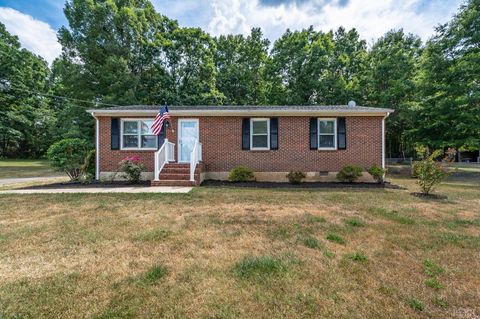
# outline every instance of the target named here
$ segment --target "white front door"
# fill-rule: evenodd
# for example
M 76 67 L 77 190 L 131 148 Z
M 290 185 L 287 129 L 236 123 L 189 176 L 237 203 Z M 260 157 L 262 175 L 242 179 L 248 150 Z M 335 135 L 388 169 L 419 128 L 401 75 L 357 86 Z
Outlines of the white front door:
M 178 147 L 179 153 L 179 162 L 190 162 L 191 153 L 194 147 L 195 141 L 199 139 L 199 124 L 198 119 L 179 119 L 179 126 L 178 141 L 179 149 Z

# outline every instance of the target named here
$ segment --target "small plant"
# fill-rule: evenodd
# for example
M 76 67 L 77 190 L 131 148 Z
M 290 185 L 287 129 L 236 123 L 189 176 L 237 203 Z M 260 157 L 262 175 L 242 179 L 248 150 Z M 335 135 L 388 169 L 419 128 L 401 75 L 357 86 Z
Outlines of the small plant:
M 348 219 L 344 222 L 348 225 L 354 227 L 361 227 L 365 226 L 365 223 L 361 220 L 357 218 L 350 218 L 352 219 Z
M 352 183 L 356 181 L 362 174 L 363 168 L 359 166 L 353 165 L 348 165 L 344 167 L 337 173 L 336 177 L 339 181 L 348 183 Z
M 425 307 L 423 304 L 419 299 L 415 298 L 411 298 L 408 300 L 408 304 L 410 307 L 411 308 L 416 311 L 423 311 Z
M 335 256 L 336 255 L 332 252 L 328 250 L 325 250 L 324 252 L 324 256 L 326 256 L 328 258 L 334 258 Z
M 291 184 L 300 184 L 302 181 L 306 176 L 306 174 L 301 171 L 290 171 L 286 176 Z
M 439 150 L 434 151 L 432 154 L 428 155 L 428 149 L 421 156 L 422 160 L 414 162 L 412 166 L 412 173 L 413 177 L 417 178 L 417 183 L 420 187 L 422 193 L 426 195 L 430 194 L 431 190 L 432 192 L 436 186 L 442 182 L 444 178 L 448 176 L 448 173 L 444 163 L 434 160 L 441 155 L 441 151 Z
M 230 171 L 229 176 L 229 180 L 233 182 L 244 182 L 253 181 L 254 179 L 254 174 L 253 170 L 247 167 L 243 166 L 237 166 Z
M 286 272 L 288 268 L 287 264 L 282 260 L 278 258 L 266 255 L 264 256 L 247 256 L 243 258 L 236 263 L 234 267 L 234 271 L 237 276 L 241 278 L 247 278 L 267 276 L 277 275 Z
M 74 181 L 78 180 L 83 176 L 85 167 L 85 161 L 88 150 L 88 144 L 85 140 L 77 138 L 72 138 L 59 141 L 50 146 L 47 152 L 47 156 L 50 161 L 52 167 L 59 171 L 65 172 L 73 182 Z
M 443 288 L 443 285 L 435 278 L 430 278 L 426 280 L 425 281 L 426 286 L 427 286 L 434 289 L 438 290 Z
M 309 236 L 302 239 L 303 245 L 309 248 L 313 249 L 317 249 L 321 247 L 320 241 L 315 237 L 311 236 Z
M 326 236 L 326 239 L 332 242 L 336 242 L 336 243 L 344 245 L 346 242 L 344 238 L 336 234 L 332 233 L 331 233 Z
M 165 277 L 167 273 L 167 269 L 165 267 L 161 265 L 156 265 L 158 266 L 155 266 L 150 269 L 144 274 L 143 281 L 148 284 L 152 284 L 160 280 L 164 277 Z
M 120 166 L 119 171 L 123 173 L 123 177 L 125 178 L 131 183 L 135 184 L 140 182 L 141 174 L 145 169 L 145 165 L 141 163 L 140 162 L 140 158 L 137 156 L 130 156 L 132 157 L 127 157 L 122 160 L 119 164 Z
M 424 270 L 424 272 L 427 276 L 432 277 L 444 273 L 444 269 L 439 265 L 433 261 L 429 259 L 425 259 L 423 262 Z
M 386 171 L 386 170 L 381 167 L 377 165 L 373 165 L 368 169 L 368 173 L 372 176 L 377 183 L 382 183 L 384 182 L 384 178 Z
M 355 252 L 356 253 L 347 254 L 346 257 L 347 258 L 353 261 L 360 262 L 366 262 L 368 259 L 365 255 L 361 253 Z

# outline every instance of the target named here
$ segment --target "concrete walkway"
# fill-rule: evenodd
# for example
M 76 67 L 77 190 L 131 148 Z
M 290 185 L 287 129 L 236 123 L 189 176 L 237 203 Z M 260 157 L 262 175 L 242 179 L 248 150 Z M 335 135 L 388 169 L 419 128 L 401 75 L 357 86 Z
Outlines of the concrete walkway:
M 161 186 L 157 187 L 119 187 L 115 188 L 111 187 L 83 188 L 72 188 L 50 189 L 24 189 L 10 190 L 0 191 L 0 195 L 3 194 L 49 194 L 72 193 L 78 194 L 83 193 L 187 193 L 191 191 L 192 187 L 180 187 Z

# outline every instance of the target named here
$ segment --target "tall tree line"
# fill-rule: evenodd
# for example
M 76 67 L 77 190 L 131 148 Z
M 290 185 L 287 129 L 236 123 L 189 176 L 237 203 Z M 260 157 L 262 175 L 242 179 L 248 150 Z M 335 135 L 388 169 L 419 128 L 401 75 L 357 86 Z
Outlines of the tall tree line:
M 213 37 L 199 28 L 186 28 L 157 12 L 149 0 L 67 0 L 64 11 L 69 25 L 58 30 L 58 38 L 63 48 L 62 55 L 49 67 L 43 59 L 20 47 L 19 41 L 0 24 L 0 156 L 41 156 L 52 142 L 67 137 L 82 137 L 93 141 L 93 119 L 84 111 L 88 108 L 135 104 L 205 104 L 216 105 L 321 104 L 325 105 L 344 104 L 353 99 L 360 105 L 392 108 L 397 111 L 387 119 L 387 151 L 389 156 L 409 155 L 417 143 L 439 147 L 478 148 L 480 144 L 480 0 L 471 0 L 462 6 L 450 22 L 437 28 L 433 37 L 424 44 L 419 37 L 399 30 L 390 30 L 369 47 L 355 29 L 347 30 L 343 28 L 328 32 L 317 31 L 312 28 L 286 32 L 273 43 L 266 39 L 259 28 L 252 29 L 249 35 L 229 35 Z

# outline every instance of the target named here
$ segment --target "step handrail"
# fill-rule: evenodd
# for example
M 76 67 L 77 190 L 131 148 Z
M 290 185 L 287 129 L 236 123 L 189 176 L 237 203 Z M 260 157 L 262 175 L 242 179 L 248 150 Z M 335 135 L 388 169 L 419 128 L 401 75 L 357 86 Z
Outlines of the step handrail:
M 197 165 L 202 159 L 202 147 L 201 143 L 199 143 L 198 139 L 196 139 L 190 155 L 190 181 L 195 181 L 195 170 Z
M 176 161 L 175 160 L 174 150 L 175 144 L 168 141 L 166 138 L 163 144 L 159 149 L 159 150 L 155 152 L 154 157 L 154 180 L 159 182 L 160 178 L 160 173 L 165 165 L 172 161 Z

